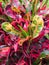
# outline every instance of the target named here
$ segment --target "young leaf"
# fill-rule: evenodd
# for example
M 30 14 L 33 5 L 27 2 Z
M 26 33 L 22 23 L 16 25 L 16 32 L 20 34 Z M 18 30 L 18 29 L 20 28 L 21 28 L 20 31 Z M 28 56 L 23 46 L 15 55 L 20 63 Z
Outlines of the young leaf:
M 20 29 L 24 37 L 26 37 L 30 35 L 24 30 L 23 29 L 19 24 L 18 26 Z
M 19 31 L 14 28 L 9 22 L 6 22 L 2 23 L 2 29 L 6 32 L 11 33 L 9 34 L 14 34 L 19 36 L 20 35 Z
M 34 28 L 33 33 L 33 38 L 36 38 L 38 35 L 39 37 L 39 35 L 42 30 L 44 25 L 44 21 L 43 20 L 40 16 L 36 15 L 33 17 L 32 25 L 31 23 L 32 28 Z

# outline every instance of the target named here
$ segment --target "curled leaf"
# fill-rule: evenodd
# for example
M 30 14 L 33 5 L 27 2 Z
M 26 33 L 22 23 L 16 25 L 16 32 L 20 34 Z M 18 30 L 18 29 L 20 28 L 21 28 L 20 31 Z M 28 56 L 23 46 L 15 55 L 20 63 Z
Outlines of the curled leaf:
M 33 38 L 36 38 L 38 35 L 39 37 L 39 35 L 42 30 L 44 25 L 44 21 L 43 20 L 40 16 L 36 15 L 33 17 L 32 25 L 31 23 L 31 25 L 33 33 Z
M 2 22 L 2 29 L 6 32 L 10 33 L 11 34 L 18 35 L 19 37 L 20 33 L 8 22 L 4 22 L 3 24 Z

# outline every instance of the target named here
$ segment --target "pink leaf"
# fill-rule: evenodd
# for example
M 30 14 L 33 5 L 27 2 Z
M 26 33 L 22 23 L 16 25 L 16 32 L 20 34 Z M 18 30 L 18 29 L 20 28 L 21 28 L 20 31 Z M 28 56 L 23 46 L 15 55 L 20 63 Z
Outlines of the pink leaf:
M 13 45 L 15 52 L 16 52 L 18 48 L 18 43 L 16 43 L 15 45 L 14 43 L 14 47 Z
M 8 56 L 10 52 L 10 47 L 6 47 L 4 48 L 0 48 L 0 58 L 4 57 L 8 57 Z

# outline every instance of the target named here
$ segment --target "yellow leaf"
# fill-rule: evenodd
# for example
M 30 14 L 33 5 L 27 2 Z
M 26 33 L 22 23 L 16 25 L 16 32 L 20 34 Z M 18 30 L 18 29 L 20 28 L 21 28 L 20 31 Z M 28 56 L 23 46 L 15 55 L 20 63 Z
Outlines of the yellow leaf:
M 11 7 L 13 11 L 17 13 L 21 13 L 19 9 L 20 8 L 17 8 L 13 6 Z

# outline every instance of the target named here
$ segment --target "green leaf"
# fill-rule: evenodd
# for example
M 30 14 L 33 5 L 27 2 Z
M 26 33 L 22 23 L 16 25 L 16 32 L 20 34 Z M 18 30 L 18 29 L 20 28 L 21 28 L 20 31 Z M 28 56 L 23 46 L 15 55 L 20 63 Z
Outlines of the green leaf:
M 46 56 L 46 55 L 43 51 L 40 56 L 41 58 L 45 58 Z
M 4 15 L 6 21 L 12 22 L 13 19 L 10 17 L 6 15 Z
M 34 65 L 39 65 L 40 61 L 40 58 L 45 58 L 46 56 L 46 55 L 43 51 L 41 54 L 36 60 L 33 64 Z
M 3 2 L 3 0 L 0 0 L 0 2 Z
M 17 26 L 19 27 L 21 31 L 23 36 L 26 37 L 30 35 L 19 25 Z
M 49 0 L 48 0 L 47 5 L 48 8 L 49 6 Z
M 4 31 L 8 33 L 20 36 L 22 34 L 17 30 L 8 22 L 5 22 L 1 24 L 3 25 L 1 26 Z
M 3 19 L 3 20 L 11 22 L 13 19 L 10 17 L 6 15 L 0 15 L 0 20 Z
M 44 22 L 42 18 L 38 15 L 35 15 L 33 18 L 31 26 L 32 28 L 33 34 L 33 38 L 34 38 L 38 37 L 43 28 L 44 24 Z
M 0 0 L 1 3 L 2 1 L 2 6 L 4 9 L 7 4 L 8 3 L 10 3 L 10 0 Z
M 36 60 L 33 64 L 34 65 L 39 65 L 40 59 L 39 58 L 37 59 Z
M 22 2 L 22 0 L 18 0 L 20 1 L 21 4 Z
M 43 7 L 45 5 L 47 5 L 49 0 L 43 0 L 42 2 L 42 6 L 41 7 Z
M 49 34 L 46 34 L 45 36 L 49 41 Z
M 5 5 L 5 2 L 2 0 L 0 0 L 1 3 L 2 1 L 2 6 L 4 9 Z

